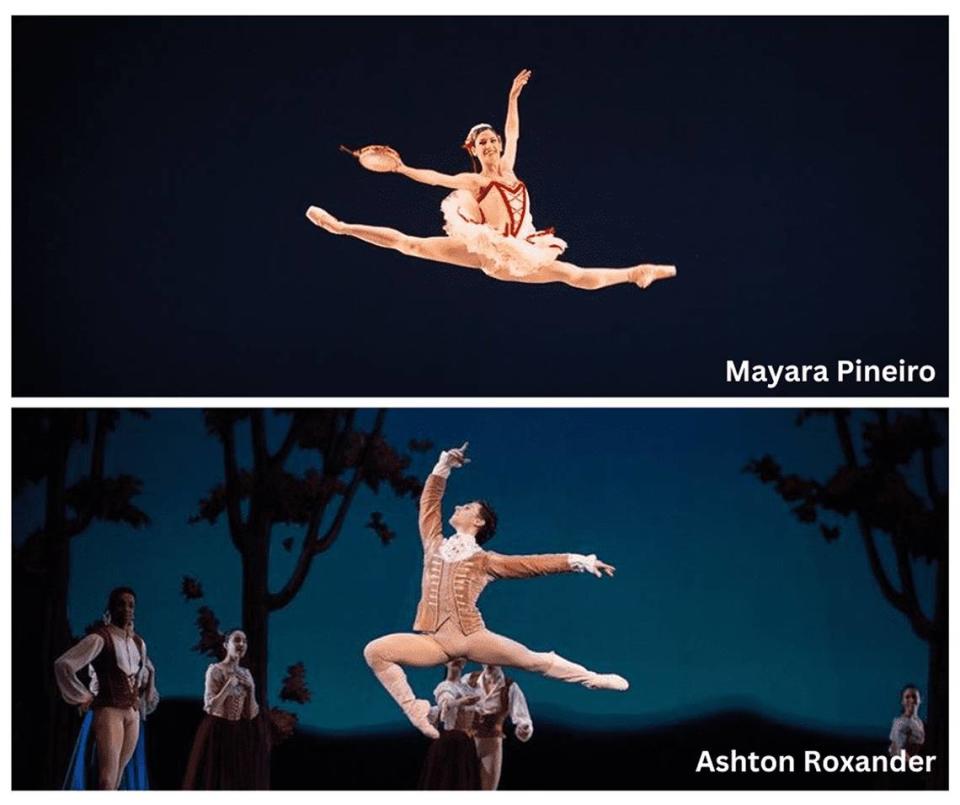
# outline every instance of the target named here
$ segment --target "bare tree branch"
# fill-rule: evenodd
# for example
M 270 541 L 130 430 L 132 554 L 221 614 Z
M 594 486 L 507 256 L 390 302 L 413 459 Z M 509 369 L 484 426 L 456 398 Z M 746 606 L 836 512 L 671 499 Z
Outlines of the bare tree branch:
M 922 447 L 922 464 L 927 494 L 932 506 L 936 507 L 940 504 L 941 498 L 941 494 L 935 476 L 933 465 L 933 447 L 929 442 Z M 929 429 L 933 433 L 934 427 L 928 410 L 922 411 L 922 419 Z
M 254 467 L 258 469 L 266 466 L 269 460 L 269 453 L 267 445 L 266 432 L 263 409 L 254 409 L 251 413 L 251 434 L 253 447 L 254 463 Z
M 330 548 L 337 538 L 363 476 L 365 461 L 374 442 L 381 435 L 386 411 L 380 408 L 372 431 L 367 438 L 365 446 L 348 486 L 342 498 L 333 522 L 321 540 L 317 538 L 322 515 L 320 508 L 312 514 L 296 565 L 284 586 L 276 593 L 267 595 L 267 604 L 270 611 L 275 611 L 284 607 L 294 598 L 301 588 L 307 576 L 314 557 Z M 352 429 L 352 414 L 350 415 L 347 432 Z M 338 435 L 337 439 L 342 439 L 343 435 Z
M 278 468 L 283 466 L 296 444 L 303 429 L 301 417 L 295 412 L 283 443 L 271 460 L 274 467 Z
M 909 571 L 909 556 L 901 556 L 905 551 L 896 550 L 899 571 L 902 583 L 910 585 L 911 591 L 909 596 L 905 590 L 897 590 L 889 579 L 876 546 L 873 532 L 862 512 L 858 510 L 856 516 L 871 570 L 885 598 L 898 610 L 907 615 L 915 629 L 914 620 L 919 613 L 922 619 L 912 582 L 912 575 Z M 851 468 L 856 468 L 858 464 L 852 438 L 845 415 L 838 411 L 834 415 L 837 432 L 847 465 Z M 906 562 L 908 573 L 904 577 L 903 562 Z M 929 623 L 923 628 L 929 629 Z
M 370 452 L 382 432 L 386 414 L 385 409 L 379 409 L 373 429 L 369 435 L 356 469 L 348 487 L 344 494 L 334 520 L 324 536 L 315 544 L 314 553 L 321 553 L 329 549 L 338 537 L 355 494 L 363 477 L 363 470 Z
M 231 420 L 224 427 L 221 432 L 224 458 L 225 490 L 226 509 L 228 517 L 229 530 L 232 542 L 239 552 L 244 554 L 245 530 L 245 525 L 242 518 L 240 501 L 242 497 L 240 487 L 236 453 L 235 430 L 235 423 Z
M 89 479 L 93 485 L 99 484 L 103 479 L 106 440 L 109 429 L 107 412 L 97 410 L 95 414 L 95 430 L 94 439 L 91 451 Z M 67 535 L 71 538 L 86 530 L 92 522 L 96 513 L 96 506 L 91 503 L 78 513 L 76 517 L 68 519 L 66 525 Z M 78 416 L 86 417 L 86 413 L 79 413 Z

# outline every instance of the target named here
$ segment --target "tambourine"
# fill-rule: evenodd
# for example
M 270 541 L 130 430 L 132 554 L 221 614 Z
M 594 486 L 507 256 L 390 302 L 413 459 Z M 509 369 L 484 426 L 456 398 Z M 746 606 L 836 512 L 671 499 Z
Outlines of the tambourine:
M 378 172 L 394 172 L 402 163 L 399 153 L 391 147 L 383 145 L 369 145 L 359 149 L 353 150 L 341 145 L 340 150 L 357 158 L 361 166 L 371 171 Z

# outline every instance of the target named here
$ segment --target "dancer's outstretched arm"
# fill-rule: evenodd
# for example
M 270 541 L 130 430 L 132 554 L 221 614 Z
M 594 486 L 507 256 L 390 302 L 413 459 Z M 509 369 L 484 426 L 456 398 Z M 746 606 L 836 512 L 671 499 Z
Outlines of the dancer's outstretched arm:
M 504 152 L 500 162 L 507 171 L 513 171 L 516 158 L 519 135 L 519 123 L 518 100 L 523 88 L 529 80 L 532 74 L 529 69 L 524 69 L 514 79 L 508 98 L 508 109 L 504 128 L 505 144 Z
M 573 553 L 529 555 L 503 555 L 488 551 L 485 555 L 487 565 L 486 570 L 489 575 L 496 579 L 511 578 L 525 578 L 534 576 L 570 572 L 589 572 L 600 578 L 604 573 L 611 577 L 615 571 L 615 567 L 601 561 L 594 555 L 585 556 Z
M 481 180 L 478 174 L 470 173 L 463 173 L 452 175 L 442 173 L 428 169 L 421 169 L 409 167 L 401 161 L 395 172 L 406 177 L 418 182 L 433 186 L 439 186 L 455 190 L 462 189 L 476 192 L 480 190 Z

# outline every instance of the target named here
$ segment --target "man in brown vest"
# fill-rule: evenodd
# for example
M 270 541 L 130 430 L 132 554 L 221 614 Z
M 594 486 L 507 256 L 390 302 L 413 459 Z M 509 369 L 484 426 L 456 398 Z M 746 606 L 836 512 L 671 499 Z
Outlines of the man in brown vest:
M 457 507 L 449 521 L 458 533 L 446 540 L 442 533 L 441 500 L 450 471 L 469 462 L 463 447 L 443 452 L 424 486 L 420 502 L 419 524 L 424 554 L 422 593 L 413 628 L 418 634 L 396 633 L 373 640 L 364 648 L 364 657 L 374 673 L 414 725 L 429 737 L 438 738 L 438 733 L 429 720 L 430 702 L 415 697 L 401 666 L 430 667 L 461 657 L 481 663 L 516 667 L 591 688 L 627 690 L 627 680 L 617 674 L 597 674 L 552 652 L 535 652 L 520 643 L 487 630 L 475 603 L 488 582 L 503 578 L 518 578 L 573 571 L 612 576 L 616 570 L 593 555 L 555 554 L 508 556 L 486 551 L 479 547 L 492 537 L 496 528 L 496 514 L 486 501 L 476 501 Z
M 98 787 L 102 790 L 114 790 L 118 788 L 122 774 L 134 751 L 139 737 L 141 714 L 152 712 L 160 699 L 156 691 L 153 667 L 148 659 L 144 640 L 133 631 L 136 595 L 130 587 L 119 587 L 110 592 L 104 622 L 55 661 L 56 680 L 64 700 L 69 704 L 78 706 L 82 714 L 93 708 L 93 731 L 99 770 Z M 95 691 L 77 679 L 77 672 L 91 665 L 96 681 Z

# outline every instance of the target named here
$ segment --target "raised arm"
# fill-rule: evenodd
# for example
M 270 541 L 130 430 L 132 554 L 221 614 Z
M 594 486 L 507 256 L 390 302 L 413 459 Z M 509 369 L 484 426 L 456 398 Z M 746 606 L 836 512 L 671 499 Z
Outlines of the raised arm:
M 516 160 L 519 135 L 519 122 L 518 99 L 522 91 L 532 74 L 530 70 L 524 69 L 514 79 L 508 98 L 508 106 L 506 119 L 504 127 L 505 145 L 501 163 L 506 170 L 512 171 Z
M 479 188 L 479 178 L 477 174 L 471 173 L 463 173 L 452 175 L 441 173 L 433 170 L 413 168 L 408 166 L 401 162 L 395 172 L 413 180 L 427 185 L 443 187 L 456 190 L 460 189 L 477 192 Z
M 435 466 L 426 481 L 420 498 L 419 527 L 422 543 L 425 551 L 433 544 L 442 540 L 442 526 L 441 505 L 447 479 L 452 469 L 470 461 L 463 454 L 468 446 L 466 442 L 461 448 L 442 451 Z

